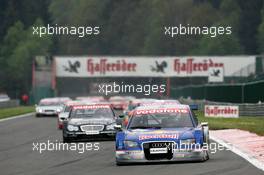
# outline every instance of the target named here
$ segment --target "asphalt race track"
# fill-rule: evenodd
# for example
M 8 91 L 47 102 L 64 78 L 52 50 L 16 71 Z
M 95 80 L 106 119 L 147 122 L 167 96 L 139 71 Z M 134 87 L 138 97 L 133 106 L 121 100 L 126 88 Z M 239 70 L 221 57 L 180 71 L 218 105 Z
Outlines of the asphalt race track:
M 110 141 L 100 142 L 100 151 L 87 151 L 82 154 L 78 153 L 78 151 L 47 151 L 40 154 L 39 152 L 33 150 L 33 142 L 43 142 L 47 143 L 47 140 L 54 141 L 61 141 L 61 131 L 56 129 L 56 118 L 43 118 L 36 118 L 32 116 L 29 117 L 21 118 L 0 122 L 0 131 L 1 135 L 0 146 L 0 175 L 20 175 L 18 174 L 33 175 L 43 174 L 56 175 L 60 174 L 69 175 L 77 174 L 94 175 L 116 175 L 123 174 L 128 175 L 133 174 L 138 175 L 142 174 L 147 175 L 170 175 L 174 174 L 183 175 L 190 175 L 194 174 L 199 175 L 207 175 L 211 174 L 216 175 L 224 174 L 241 175 L 261 175 L 264 173 L 252 165 L 242 158 L 229 151 L 221 151 L 211 155 L 211 160 L 201 163 L 181 163 L 159 164 L 120 166 L 115 166 L 114 149 L 114 142 Z

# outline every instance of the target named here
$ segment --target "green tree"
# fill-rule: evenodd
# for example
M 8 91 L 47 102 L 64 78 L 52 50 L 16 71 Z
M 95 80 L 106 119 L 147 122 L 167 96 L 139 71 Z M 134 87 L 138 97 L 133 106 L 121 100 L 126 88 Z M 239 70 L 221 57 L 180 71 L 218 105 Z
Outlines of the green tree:
M 200 55 L 229 55 L 227 54 L 234 55 L 243 53 L 243 51 L 239 42 L 238 38 L 231 35 L 224 35 L 226 36 L 221 36 L 217 38 L 212 38 L 209 36 L 203 37 L 200 42 L 198 48 L 193 51 L 193 54 Z
M 102 54 L 103 49 L 105 48 L 102 43 L 104 34 L 107 27 L 104 25 L 107 25 L 106 21 L 109 17 L 110 10 L 109 5 L 110 0 L 104 0 L 100 1 L 96 0 L 71 0 L 67 1 L 61 0 L 56 1 L 52 1 L 50 5 L 49 9 L 53 23 L 53 24 L 57 24 L 63 26 L 69 26 L 82 27 L 93 26 L 91 27 L 97 26 L 101 27 L 102 34 L 95 36 L 87 36 L 83 38 L 79 38 L 78 36 L 72 36 L 68 35 L 62 36 L 55 36 L 58 41 L 58 53 L 67 54 Z M 114 33 L 112 30 L 112 34 Z
M 4 74 L 5 85 L 5 89 L 10 90 L 13 96 L 18 95 L 23 92 L 29 92 L 31 87 L 31 83 L 32 61 L 36 55 L 44 55 L 48 54 L 50 49 L 52 45 L 52 38 L 49 36 L 45 36 L 40 38 L 36 35 L 32 35 L 32 27 L 25 29 L 21 22 L 16 22 L 13 26 L 9 28 L 8 33 L 4 40 L 3 45 L 5 46 L 1 50 L 1 61 L 4 62 L 5 68 L 3 72 Z M 38 19 L 33 26 L 39 26 L 43 25 L 42 20 Z
M 240 42 L 243 46 L 246 54 L 254 54 L 258 53 L 257 38 L 258 28 L 261 22 L 261 17 L 262 17 L 261 13 L 264 0 L 260 0 L 249 1 L 241 0 L 237 0 L 239 4 L 239 6 L 241 10 L 240 24 L 238 28 L 239 32 L 238 35 L 239 33 Z
M 9 29 L 5 37 L 0 50 L 0 90 L 3 89 L 8 89 L 9 83 L 10 82 L 9 79 L 7 72 L 8 72 L 8 66 L 7 62 L 14 49 L 18 46 L 19 42 L 22 41 L 23 38 L 25 34 L 24 27 L 24 25 L 19 21 L 16 23 L 11 27 Z
M 191 53 L 193 54 L 204 55 L 226 55 L 241 54 L 244 52 L 242 47 L 240 43 L 239 35 L 238 34 L 240 22 L 239 23 L 240 19 L 241 10 L 237 2 L 232 0 L 224 0 L 221 4 L 219 13 L 220 19 L 219 21 L 214 23 L 213 26 L 217 26 L 232 27 L 232 34 L 228 35 L 222 35 L 212 38 L 209 36 L 204 36 L 200 41 L 197 47 L 193 49 Z
M 48 11 L 47 9 L 50 2 L 50 0 L 25 0 L 21 1 L 13 0 L 1 0 L 0 3 L 0 19 L 1 23 L 0 28 L 0 42 L 2 41 L 6 34 L 9 27 L 11 27 L 16 21 L 20 21 L 27 27 L 31 26 L 36 20 L 38 18 L 44 19 L 44 23 L 50 22 L 49 21 L 49 16 Z
M 258 50 L 262 55 L 264 52 L 264 3 L 261 11 L 262 21 L 258 28 L 257 39 L 258 46 Z

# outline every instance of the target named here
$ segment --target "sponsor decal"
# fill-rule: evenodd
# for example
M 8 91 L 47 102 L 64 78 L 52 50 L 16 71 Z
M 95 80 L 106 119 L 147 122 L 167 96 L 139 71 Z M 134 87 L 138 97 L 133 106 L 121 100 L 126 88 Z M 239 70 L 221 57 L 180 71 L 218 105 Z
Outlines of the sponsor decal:
M 110 108 L 110 106 L 108 105 L 84 105 L 80 106 L 73 106 L 73 109 L 93 109 L 106 108 Z
M 163 134 L 149 135 L 141 135 L 139 136 L 139 140 L 155 139 L 178 139 L 179 135 L 180 134 L 177 133 L 173 134 Z
M 165 105 L 175 105 L 179 104 L 179 103 L 175 101 L 176 102 L 156 102 L 142 103 L 139 105 L 144 106 L 150 106 Z
M 174 71 L 179 74 L 182 72 L 185 72 L 187 74 L 193 74 L 193 72 L 207 72 L 209 68 L 214 67 L 224 67 L 224 63 L 222 62 L 215 62 L 211 59 L 198 60 L 194 60 L 194 58 L 189 58 L 183 61 L 179 59 L 175 59 L 174 62 Z
M 147 114 L 162 113 L 188 113 L 188 110 L 187 109 L 171 108 L 162 108 L 160 109 L 141 110 L 136 110 L 135 113 L 136 115 Z
M 154 148 L 165 148 L 163 147 L 167 148 L 171 148 L 170 147 L 172 143 L 156 142 L 152 143 L 151 142 L 151 147 Z
M 135 72 L 137 64 L 136 63 L 132 63 L 128 62 L 127 61 L 123 59 L 121 60 L 117 60 L 114 62 L 107 59 L 100 59 L 96 62 L 95 63 L 93 59 L 88 59 L 87 62 L 87 69 L 88 73 L 92 75 L 96 72 L 97 72 L 104 75 L 107 72 Z
M 226 106 L 222 105 L 205 105 L 204 112 L 206 117 L 224 117 L 228 118 L 230 117 L 230 118 L 234 117 L 235 118 L 239 117 L 239 106 L 230 106 L 224 105 Z
M 165 154 L 169 151 L 168 150 L 167 148 L 150 148 L 150 154 Z
M 99 133 L 99 131 L 91 130 L 89 131 L 85 131 L 85 134 L 88 135 L 98 135 Z

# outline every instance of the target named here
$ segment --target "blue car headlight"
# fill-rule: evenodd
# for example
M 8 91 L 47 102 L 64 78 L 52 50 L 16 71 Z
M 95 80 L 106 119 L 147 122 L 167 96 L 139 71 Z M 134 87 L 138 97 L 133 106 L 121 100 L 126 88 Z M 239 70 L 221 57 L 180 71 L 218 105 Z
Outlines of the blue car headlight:
M 124 141 L 124 145 L 125 145 L 130 148 L 134 148 L 138 146 L 138 143 L 133 141 Z

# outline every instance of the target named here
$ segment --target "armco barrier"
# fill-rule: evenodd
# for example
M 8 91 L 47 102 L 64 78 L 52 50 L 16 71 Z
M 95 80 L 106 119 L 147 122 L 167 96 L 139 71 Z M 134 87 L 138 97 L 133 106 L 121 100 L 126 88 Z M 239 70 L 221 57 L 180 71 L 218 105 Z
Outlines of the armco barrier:
M 235 105 L 239 106 L 239 115 L 242 116 L 246 116 L 250 117 L 250 116 L 254 117 L 255 116 L 259 116 L 264 117 L 264 103 L 258 103 L 254 104 L 250 103 L 234 103 L 216 102 L 204 100 L 194 100 L 190 99 L 180 98 L 179 100 L 181 103 L 190 105 L 193 104 L 197 104 L 199 110 L 204 111 L 204 106 L 207 105 Z
M 0 102 L 0 109 L 3 108 L 15 107 L 19 106 L 19 100 L 8 100 L 10 101 L 6 101 Z

